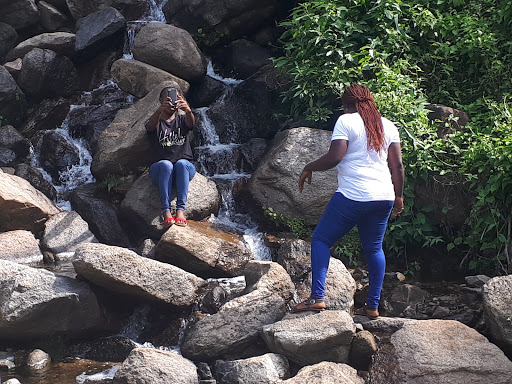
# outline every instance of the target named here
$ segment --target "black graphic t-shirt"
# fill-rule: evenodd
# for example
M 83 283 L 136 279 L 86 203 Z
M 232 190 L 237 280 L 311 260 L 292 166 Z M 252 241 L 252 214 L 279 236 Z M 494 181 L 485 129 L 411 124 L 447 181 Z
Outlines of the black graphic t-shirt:
M 168 160 L 174 163 L 181 159 L 193 160 L 193 155 L 189 140 L 188 133 L 192 130 L 185 124 L 185 115 L 179 115 L 169 122 L 163 120 L 159 120 L 156 130 L 150 133 L 156 136 L 154 146 L 157 153 L 156 154 L 159 160 Z

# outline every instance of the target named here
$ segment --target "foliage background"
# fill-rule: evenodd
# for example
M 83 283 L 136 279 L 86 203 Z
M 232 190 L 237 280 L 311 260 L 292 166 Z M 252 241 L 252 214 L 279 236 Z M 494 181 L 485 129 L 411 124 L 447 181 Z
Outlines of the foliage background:
M 509 37 L 512 24 L 512 2 L 503 0 L 424 0 L 416 1 L 314 0 L 300 3 L 283 26 L 286 30 L 281 39 L 285 54 L 275 60 L 275 65 L 291 78 L 291 87 L 282 95 L 293 116 L 305 116 L 312 121 L 327 120 L 339 107 L 338 98 L 348 84 L 359 82 L 369 87 L 382 114 L 396 123 L 401 131 L 403 155 L 406 168 L 405 213 L 391 222 L 385 240 L 388 256 L 393 256 L 407 268 L 418 267 L 418 248 L 430 248 L 465 269 L 474 272 L 501 273 L 512 272 L 511 228 L 512 214 L 512 85 L 512 42 Z M 449 174 L 474 198 L 470 216 L 462 228 L 447 228 L 435 223 L 429 214 L 434 207 L 419 207 L 415 202 L 415 187 L 418 182 Z M 428 121 L 426 103 L 438 103 L 464 110 L 470 117 L 470 123 L 441 138 L 437 135 L 438 122 Z

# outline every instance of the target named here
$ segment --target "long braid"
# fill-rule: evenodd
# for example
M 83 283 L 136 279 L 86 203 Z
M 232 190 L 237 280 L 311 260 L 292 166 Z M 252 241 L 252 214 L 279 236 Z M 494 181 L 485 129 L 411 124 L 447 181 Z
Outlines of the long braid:
M 342 102 L 349 104 L 354 104 L 364 123 L 367 137 L 367 143 L 368 149 L 373 149 L 379 153 L 384 147 L 384 136 L 381 116 L 374 102 L 372 94 L 367 87 L 359 84 L 353 84 L 346 88 L 341 98 Z

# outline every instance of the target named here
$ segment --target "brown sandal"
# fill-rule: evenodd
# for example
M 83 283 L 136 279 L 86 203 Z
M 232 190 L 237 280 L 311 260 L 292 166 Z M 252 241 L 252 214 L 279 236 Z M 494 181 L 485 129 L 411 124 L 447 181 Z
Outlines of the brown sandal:
M 359 315 L 366 316 L 370 319 L 373 320 L 377 319 L 379 316 L 379 314 L 378 309 L 376 309 L 368 308 L 367 306 L 363 306 L 354 312 L 355 315 Z
M 326 306 L 324 299 L 314 298 L 310 298 L 300 303 L 292 309 L 292 313 L 302 312 L 307 311 L 314 311 L 319 312 L 325 310 Z

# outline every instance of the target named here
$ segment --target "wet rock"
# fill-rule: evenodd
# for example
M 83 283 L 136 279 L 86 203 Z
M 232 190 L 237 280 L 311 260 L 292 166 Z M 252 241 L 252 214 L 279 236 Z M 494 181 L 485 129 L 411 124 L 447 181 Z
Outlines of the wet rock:
M 75 45 L 76 35 L 72 33 L 62 32 L 54 32 L 52 33 L 44 33 L 30 38 L 21 42 L 6 55 L 6 60 L 12 61 L 18 58 L 23 59 L 25 55 L 35 48 L 46 49 L 51 50 L 57 54 L 69 57 L 73 56 L 75 52 Z
M 217 360 L 215 364 L 216 377 L 219 384 L 257 383 L 265 383 L 278 382 L 289 377 L 289 363 L 285 356 L 269 353 L 264 355 L 241 360 L 225 361 L 221 360 Z
M 40 17 L 37 7 L 34 0 L 19 0 L 15 1 L 3 1 L 1 5 L 2 9 L 2 13 L 0 15 L 0 21 L 9 24 L 17 30 L 28 27 L 36 23 Z
M 18 35 L 15 29 L 10 25 L 0 21 L 0 63 L 3 63 L 5 55 L 16 45 L 18 39 Z
M 69 96 L 78 89 L 78 79 L 76 69 L 70 59 L 51 50 L 38 48 L 34 48 L 24 56 L 21 70 L 18 79 L 20 87 L 26 94 L 36 98 L 49 98 L 61 96 Z
M 359 370 L 368 370 L 369 367 L 372 361 L 372 357 L 378 349 L 378 345 L 372 333 L 368 331 L 360 331 L 362 332 L 357 332 L 352 342 L 350 353 L 350 365 L 354 367 Z
M 190 86 L 188 82 L 173 75 L 165 71 L 145 63 L 135 60 L 119 59 L 112 65 L 111 72 L 113 77 L 121 89 L 139 98 L 145 97 L 149 92 L 164 81 L 174 82 L 173 87 L 180 89 L 185 96 L 188 93 Z
M 299 193 L 297 186 L 297 181 L 305 164 L 319 157 L 327 152 L 330 144 L 331 132 L 308 128 L 295 128 L 278 133 L 274 139 L 266 155 L 249 181 L 248 189 L 257 204 L 263 207 L 271 207 L 278 213 L 291 217 L 303 219 L 307 224 L 316 224 L 320 218 L 328 202 L 337 188 L 337 178 L 335 169 L 329 171 L 316 173 L 311 186 L 306 185 L 303 193 Z
M 50 355 L 43 351 L 39 349 L 34 349 L 29 355 L 27 361 L 27 366 L 30 371 L 40 371 L 49 368 L 51 363 L 51 359 Z
M 31 138 L 37 131 L 53 130 L 60 127 L 64 121 L 69 111 L 70 105 L 70 101 L 63 98 L 56 99 L 47 99 L 43 100 L 35 107 L 28 110 L 28 121 L 20 128 L 20 132 L 26 137 Z
M 0 308 L 0 338 L 4 340 L 14 340 L 18 342 L 25 340 L 34 340 L 34 338 L 49 337 L 54 334 L 65 333 L 67 337 L 82 336 L 88 331 L 99 328 L 104 322 L 95 296 L 87 284 L 68 277 L 58 276 L 44 269 L 36 269 L 7 261 L 3 260 L 0 264 L 0 300 L 3 304 Z
M 76 273 L 86 279 L 110 291 L 130 296 L 145 301 L 165 303 L 177 306 L 190 306 L 196 301 L 198 289 L 207 283 L 203 280 L 174 266 L 161 263 L 157 261 L 141 257 L 134 252 L 127 249 L 99 244 L 84 244 L 76 250 L 76 259 L 73 263 Z
M 157 258 L 162 261 L 167 262 L 204 278 L 212 277 L 235 276 L 241 275 L 247 262 L 252 258 L 251 252 L 241 242 L 238 237 L 215 229 L 208 223 L 191 222 L 187 227 L 172 226 L 163 235 L 157 245 Z
M 47 196 L 51 200 L 56 201 L 58 197 L 58 193 L 54 186 L 48 181 L 44 177 L 42 173 L 39 169 L 24 163 L 20 163 L 15 166 L 15 175 L 20 177 L 30 182 L 30 184 Z
M 143 174 L 130 189 L 123 200 L 120 207 L 120 217 L 130 224 L 134 230 L 140 235 L 145 235 L 159 239 L 166 229 L 161 226 L 161 207 L 158 188 L 152 181 L 149 174 Z M 186 214 L 188 219 L 199 220 L 217 213 L 220 201 L 220 197 L 215 183 L 197 172 L 189 185 L 189 189 Z M 176 199 L 174 197 L 171 204 L 173 210 L 175 207 Z M 140 196 L 145 196 L 145 199 L 140 199 Z
M 54 32 L 63 28 L 63 27 L 70 26 L 70 20 L 62 13 L 58 9 L 44 1 L 40 1 L 36 4 L 41 15 L 41 24 L 45 30 L 50 32 Z
M 30 142 L 19 133 L 14 127 L 7 125 L 0 127 L 0 147 L 8 148 L 14 152 L 19 160 L 26 158 L 30 154 L 31 146 Z
M 199 382 L 196 367 L 192 362 L 182 357 L 177 353 L 148 348 L 136 348 L 130 354 L 118 371 L 113 381 L 113 384 L 135 383 L 142 384 L 174 383 L 195 384 Z
M 190 104 L 196 107 L 204 107 L 208 106 L 218 99 L 226 90 L 228 86 L 222 82 L 209 76 L 203 76 L 201 80 L 193 84 L 191 90 L 190 94 L 189 99 Z
M 128 338 L 120 336 L 112 336 L 110 337 L 106 337 L 73 345 L 70 349 L 70 353 L 79 356 L 83 356 L 83 358 L 97 361 L 110 362 L 121 362 L 125 360 L 133 349 L 137 347 L 137 343 Z
M 88 224 L 81 217 L 76 211 L 63 211 L 49 218 L 45 224 L 45 228 L 41 242 L 43 248 L 57 254 L 68 252 L 74 252 L 82 244 L 87 243 L 98 242 L 94 235 L 90 232 Z
M 105 244 L 129 248 L 131 246 L 131 242 L 118 221 L 117 213 L 117 209 L 113 204 L 94 196 L 95 185 L 87 184 L 74 189 L 71 197 L 71 201 L 73 208 L 89 225 L 90 230 L 99 241 Z
M 96 56 L 99 52 L 111 49 L 121 44 L 125 27 L 126 21 L 122 14 L 114 8 L 108 7 L 83 17 L 76 22 L 76 38 L 75 49 L 77 53 L 77 59 L 81 61 L 86 61 Z
M 15 230 L 28 230 L 36 233 L 43 230 L 45 221 L 51 216 L 61 212 L 59 208 L 43 194 L 37 190 L 27 181 L 19 177 L 0 172 L 0 232 Z
M 0 66 L 0 114 L 3 118 L 2 122 L 4 125 L 9 124 L 13 125 L 17 127 L 23 119 L 25 115 L 26 105 L 25 96 L 10 73 L 2 66 Z
M 357 375 L 357 371 L 348 365 L 339 363 L 327 362 L 322 362 L 320 363 L 302 368 L 293 378 L 283 381 L 282 384 L 309 384 L 313 383 L 322 384 L 328 384 L 332 383 L 343 384 L 364 384 L 365 382 L 362 378 Z
M 245 143 L 242 147 L 242 154 L 245 162 L 249 165 L 251 173 L 256 169 L 260 162 L 263 156 L 267 149 L 268 145 L 267 140 L 258 138 L 254 138 Z
M 200 308 L 201 312 L 206 313 L 212 314 L 217 313 L 220 308 L 224 305 L 227 300 L 228 295 L 225 289 L 218 285 L 216 285 L 208 290 L 208 291 L 201 301 Z
M 395 288 L 390 296 L 386 305 L 387 314 L 397 316 L 399 315 L 409 308 L 413 311 L 409 313 L 409 317 L 415 317 L 416 310 L 416 306 L 423 303 L 430 298 L 430 294 L 420 288 L 410 284 L 405 284 Z
M 6 352 L 0 352 L 0 370 L 4 370 L 6 371 L 13 370 L 16 366 L 15 361 L 15 357 L 13 354 Z
M 288 275 L 280 265 L 270 262 L 252 261 L 247 264 L 245 272 L 247 286 L 243 295 L 234 299 L 223 305 L 217 313 L 199 320 L 188 332 L 185 336 L 182 348 L 182 354 L 186 357 L 203 361 L 222 358 L 228 356 L 235 356 L 242 350 L 256 341 L 263 326 L 274 323 L 284 316 L 286 303 L 292 297 L 293 285 Z
M 466 276 L 465 278 L 466 284 L 467 282 L 468 287 L 475 288 L 479 288 L 485 285 L 491 278 L 487 276 L 483 275 L 478 275 L 474 276 Z
M 80 159 L 78 150 L 69 139 L 58 132 L 54 131 L 48 131 L 44 133 L 41 141 L 40 154 L 40 166 L 51 175 L 54 184 L 61 184 L 60 175 L 75 165 L 79 165 Z
M 256 44 L 246 40 L 240 39 L 232 42 L 224 49 L 219 52 L 219 54 L 214 56 L 216 63 L 220 64 L 223 69 L 229 74 L 237 78 L 245 79 L 252 75 L 265 65 L 270 64 L 270 55 L 266 49 Z
M 390 384 L 394 383 L 427 384 L 440 383 L 461 384 L 470 382 L 475 383 L 509 383 L 512 376 L 512 362 L 507 359 L 501 350 L 476 331 L 456 321 L 446 320 L 437 320 L 417 321 L 413 320 L 404 324 L 403 328 L 391 335 L 390 348 L 380 348 L 370 371 L 370 381 L 377 384 L 383 383 Z
M 16 154 L 11 150 L 6 148 L 0 147 L 0 167 L 10 167 L 14 166 L 16 158 Z
M 206 74 L 206 60 L 197 46 L 190 34 L 184 30 L 168 24 L 155 23 L 151 23 L 142 28 L 135 38 L 132 51 L 135 59 L 146 63 L 161 69 L 187 81 L 198 79 Z M 166 46 L 166 50 L 161 48 Z
M 313 312 L 294 315 L 288 315 L 282 320 L 274 324 L 263 327 L 262 334 L 264 341 L 271 351 L 285 355 L 289 359 L 301 365 L 311 365 L 325 360 L 343 363 L 348 363 L 351 343 L 355 335 L 355 325 L 348 313 L 341 311 L 324 311 L 317 314 Z
M 1 233 L 0 234 L 0 259 L 7 260 L 21 264 L 32 264 L 39 263 L 43 260 L 43 256 L 39 248 L 39 242 L 30 231 L 17 230 Z
M 511 311 L 512 305 L 512 275 L 492 278 L 483 286 L 483 303 L 484 313 L 487 329 L 491 336 L 493 341 L 502 348 L 509 357 L 512 357 L 512 315 Z

